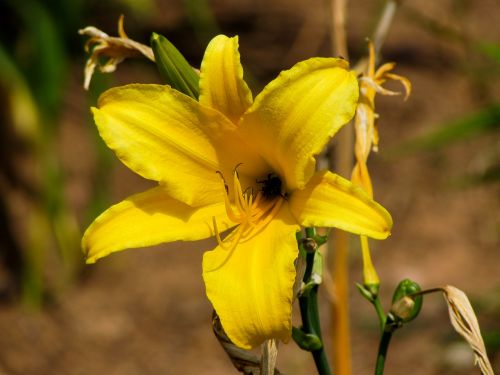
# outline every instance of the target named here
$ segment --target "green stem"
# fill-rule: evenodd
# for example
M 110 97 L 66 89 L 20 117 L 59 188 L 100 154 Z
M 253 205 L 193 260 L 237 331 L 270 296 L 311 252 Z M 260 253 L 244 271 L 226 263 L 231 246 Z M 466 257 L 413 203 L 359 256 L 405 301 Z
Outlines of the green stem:
M 320 322 L 318 307 L 318 299 L 317 297 L 318 287 L 315 287 L 311 292 L 309 298 L 309 311 L 312 325 L 313 329 L 318 337 L 322 340 Z M 313 358 L 315 362 L 317 368 L 320 375 L 328 375 L 332 374 L 325 351 L 324 346 L 318 350 L 312 351 Z
M 375 370 L 375 375 L 383 375 L 385 362 L 390 341 L 393 333 L 393 329 L 389 328 L 390 329 L 384 329 L 384 331 L 380 341 Z
M 320 321 L 318 312 L 317 297 L 318 287 L 316 286 L 310 290 L 308 296 L 298 298 L 302 320 L 302 330 L 308 334 L 314 334 L 321 339 L 321 334 Z M 320 349 L 311 351 L 319 375 L 331 375 L 332 373 L 324 349 L 324 345 Z
M 312 351 L 313 358 L 315 362 L 317 370 L 319 375 L 330 375 L 332 374 L 328 361 L 326 354 L 324 349 L 323 348 L 319 350 Z
M 321 330 L 318 307 L 318 300 L 317 296 L 318 290 L 318 285 L 316 285 L 305 295 L 299 297 L 299 304 L 302 320 L 302 330 L 308 334 L 314 334 L 321 340 Z M 311 351 L 317 370 L 319 375 L 331 375 L 332 373 L 324 349 L 324 345 L 319 349 Z M 308 252 L 306 255 L 306 269 L 304 275 L 303 280 L 306 284 L 310 279 L 312 274 L 315 252 Z M 316 232 L 314 228 L 306 228 L 306 237 L 313 239 L 316 237 Z
M 376 296 L 373 301 L 373 304 L 377 313 L 379 320 L 381 331 L 383 331 L 386 323 L 386 316 L 382 306 L 381 303 L 379 296 Z
M 306 256 L 306 268 L 304 274 L 303 281 L 306 283 L 310 280 L 312 273 L 313 268 L 314 260 L 315 253 L 307 253 Z
M 394 332 L 398 327 L 393 318 L 391 314 L 388 314 L 385 319 L 385 323 L 383 329 L 383 331 L 379 346 L 375 370 L 375 375 L 383 375 L 385 363 L 386 358 L 388 349 L 392 336 Z
M 312 290 L 309 297 L 309 315 L 311 319 L 312 328 L 313 330 L 320 339 L 322 339 L 320 322 L 318 306 L 318 299 L 317 295 L 318 291 L 318 286 L 315 286 Z

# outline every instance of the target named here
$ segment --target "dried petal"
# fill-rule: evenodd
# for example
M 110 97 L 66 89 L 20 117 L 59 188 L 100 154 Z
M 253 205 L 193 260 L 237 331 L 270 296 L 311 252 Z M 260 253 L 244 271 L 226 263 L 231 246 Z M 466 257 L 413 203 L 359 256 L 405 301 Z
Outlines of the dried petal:
M 118 64 L 128 57 L 135 57 L 143 55 L 148 59 L 154 62 L 155 61 L 152 49 L 146 45 L 137 42 L 128 38 L 123 28 L 123 14 L 118 21 L 118 31 L 119 37 L 111 37 L 107 34 L 93 26 L 89 26 L 79 30 L 79 34 L 91 37 L 85 44 L 85 51 L 91 51 L 91 55 L 87 61 L 84 71 L 84 88 L 88 90 L 91 78 L 97 66 L 102 73 L 109 73 L 115 71 Z M 98 59 L 102 56 L 108 59 L 102 64 Z
M 480 368 L 483 375 L 494 375 L 494 373 L 486 352 L 485 346 L 481 334 L 479 325 L 473 309 L 465 293 L 458 289 L 452 286 L 445 286 L 443 289 L 443 294 L 448 306 L 450 321 L 457 332 L 467 341 L 474 352 L 475 356 L 475 362 Z

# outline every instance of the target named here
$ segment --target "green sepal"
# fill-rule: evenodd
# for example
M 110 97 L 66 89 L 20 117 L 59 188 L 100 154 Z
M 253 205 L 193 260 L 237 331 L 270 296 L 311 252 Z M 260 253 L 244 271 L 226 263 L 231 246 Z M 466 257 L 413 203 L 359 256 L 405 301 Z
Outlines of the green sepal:
M 364 288 L 370 292 L 372 294 L 373 298 L 376 298 L 379 294 L 380 288 L 380 284 L 364 284 Z
M 373 303 L 376 296 L 372 292 L 368 287 L 359 283 L 355 283 L 356 287 L 362 296 L 370 302 Z
M 320 246 L 324 244 L 328 241 L 328 235 L 321 235 L 317 234 L 314 238 L 318 246 Z
M 199 96 L 199 76 L 196 72 L 179 51 L 168 39 L 161 35 L 153 33 L 151 37 L 151 46 L 154 53 L 156 63 L 161 76 L 164 81 L 173 88 L 197 100 Z
M 314 241 L 317 248 L 322 245 L 326 243 L 328 239 L 328 234 L 324 235 L 317 234 L 316 228 L 312 227 L 307 227 L 306 229 L 305 227 L 306 237 Z
M 398 319 L 406 323 L 416 318 L 421 310 L 423 302 L 423 297 L 420 295 L 413 295 L 421 291 L 419 284 L 409 279 L 403 279 L 398 285 L 393 295 L 391 313 Z
M 301 349 L 308 351 L 313 351 L 322 349 L 323 345 L 321 339 L 317 335 L 313 334 L 308 334 L 296 327 L 292 327 L 292 337 L 293 339 Z

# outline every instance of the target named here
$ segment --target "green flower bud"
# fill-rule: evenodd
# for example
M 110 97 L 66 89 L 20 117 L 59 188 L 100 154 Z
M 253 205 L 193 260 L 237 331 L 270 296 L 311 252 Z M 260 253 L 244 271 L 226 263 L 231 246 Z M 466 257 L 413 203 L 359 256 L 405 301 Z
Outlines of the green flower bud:
M 164 81 L 173 88 L 197 100 L 199 96 L 199 76 L 197 73 L 173 44 L 160 34 L 153 33 L 151 39 L 151 46 L 154 53 L 156 63 L 161 76 Z
M 403 322 L 408 322 L 414 319 L 419 313 L 421 309 L 423 301 L 422 295 L 410 296 L 421 291 L 420 286 L 415 282 L 409 279 L 405 279 L 399 283 L 393 295 L 391 311 L 395 318 L 400 320 Z

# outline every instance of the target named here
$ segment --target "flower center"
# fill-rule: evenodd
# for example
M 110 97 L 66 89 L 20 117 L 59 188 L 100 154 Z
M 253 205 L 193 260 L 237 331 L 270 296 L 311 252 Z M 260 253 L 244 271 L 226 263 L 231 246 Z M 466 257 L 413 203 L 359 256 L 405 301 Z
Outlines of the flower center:
M 257 182 L 263 184 L 262 188 L 255 196 L 251 188 L 243 191 L 239 179 L 236 169 L 233 173 L 233 199 L 231 203 L 228 188 L 221 174 L 225 190 L 225 205 L 227 217 L 239 226 L 222 241 L 214 216 L 213 221 L 215 235 L 218 243 L 221 248 L 231 251 L 235 248 L 237 244 L 246 240 L 252 237 L 261 231 L 277 214 L 283 202 L 284 198 L 281 193 L 281 181 L 277 175 L 269 174 L 267 180 Z
M 267 179 L 263 180 L 258 180 L 257 182 L 262 185 L 261 193 L 264 199 L 268 200 L 272 200 L 278 196 L 285 197 L 282 193 L 282 184 L 281 179 L 276 175 L 272 173 L 267 175 Z

